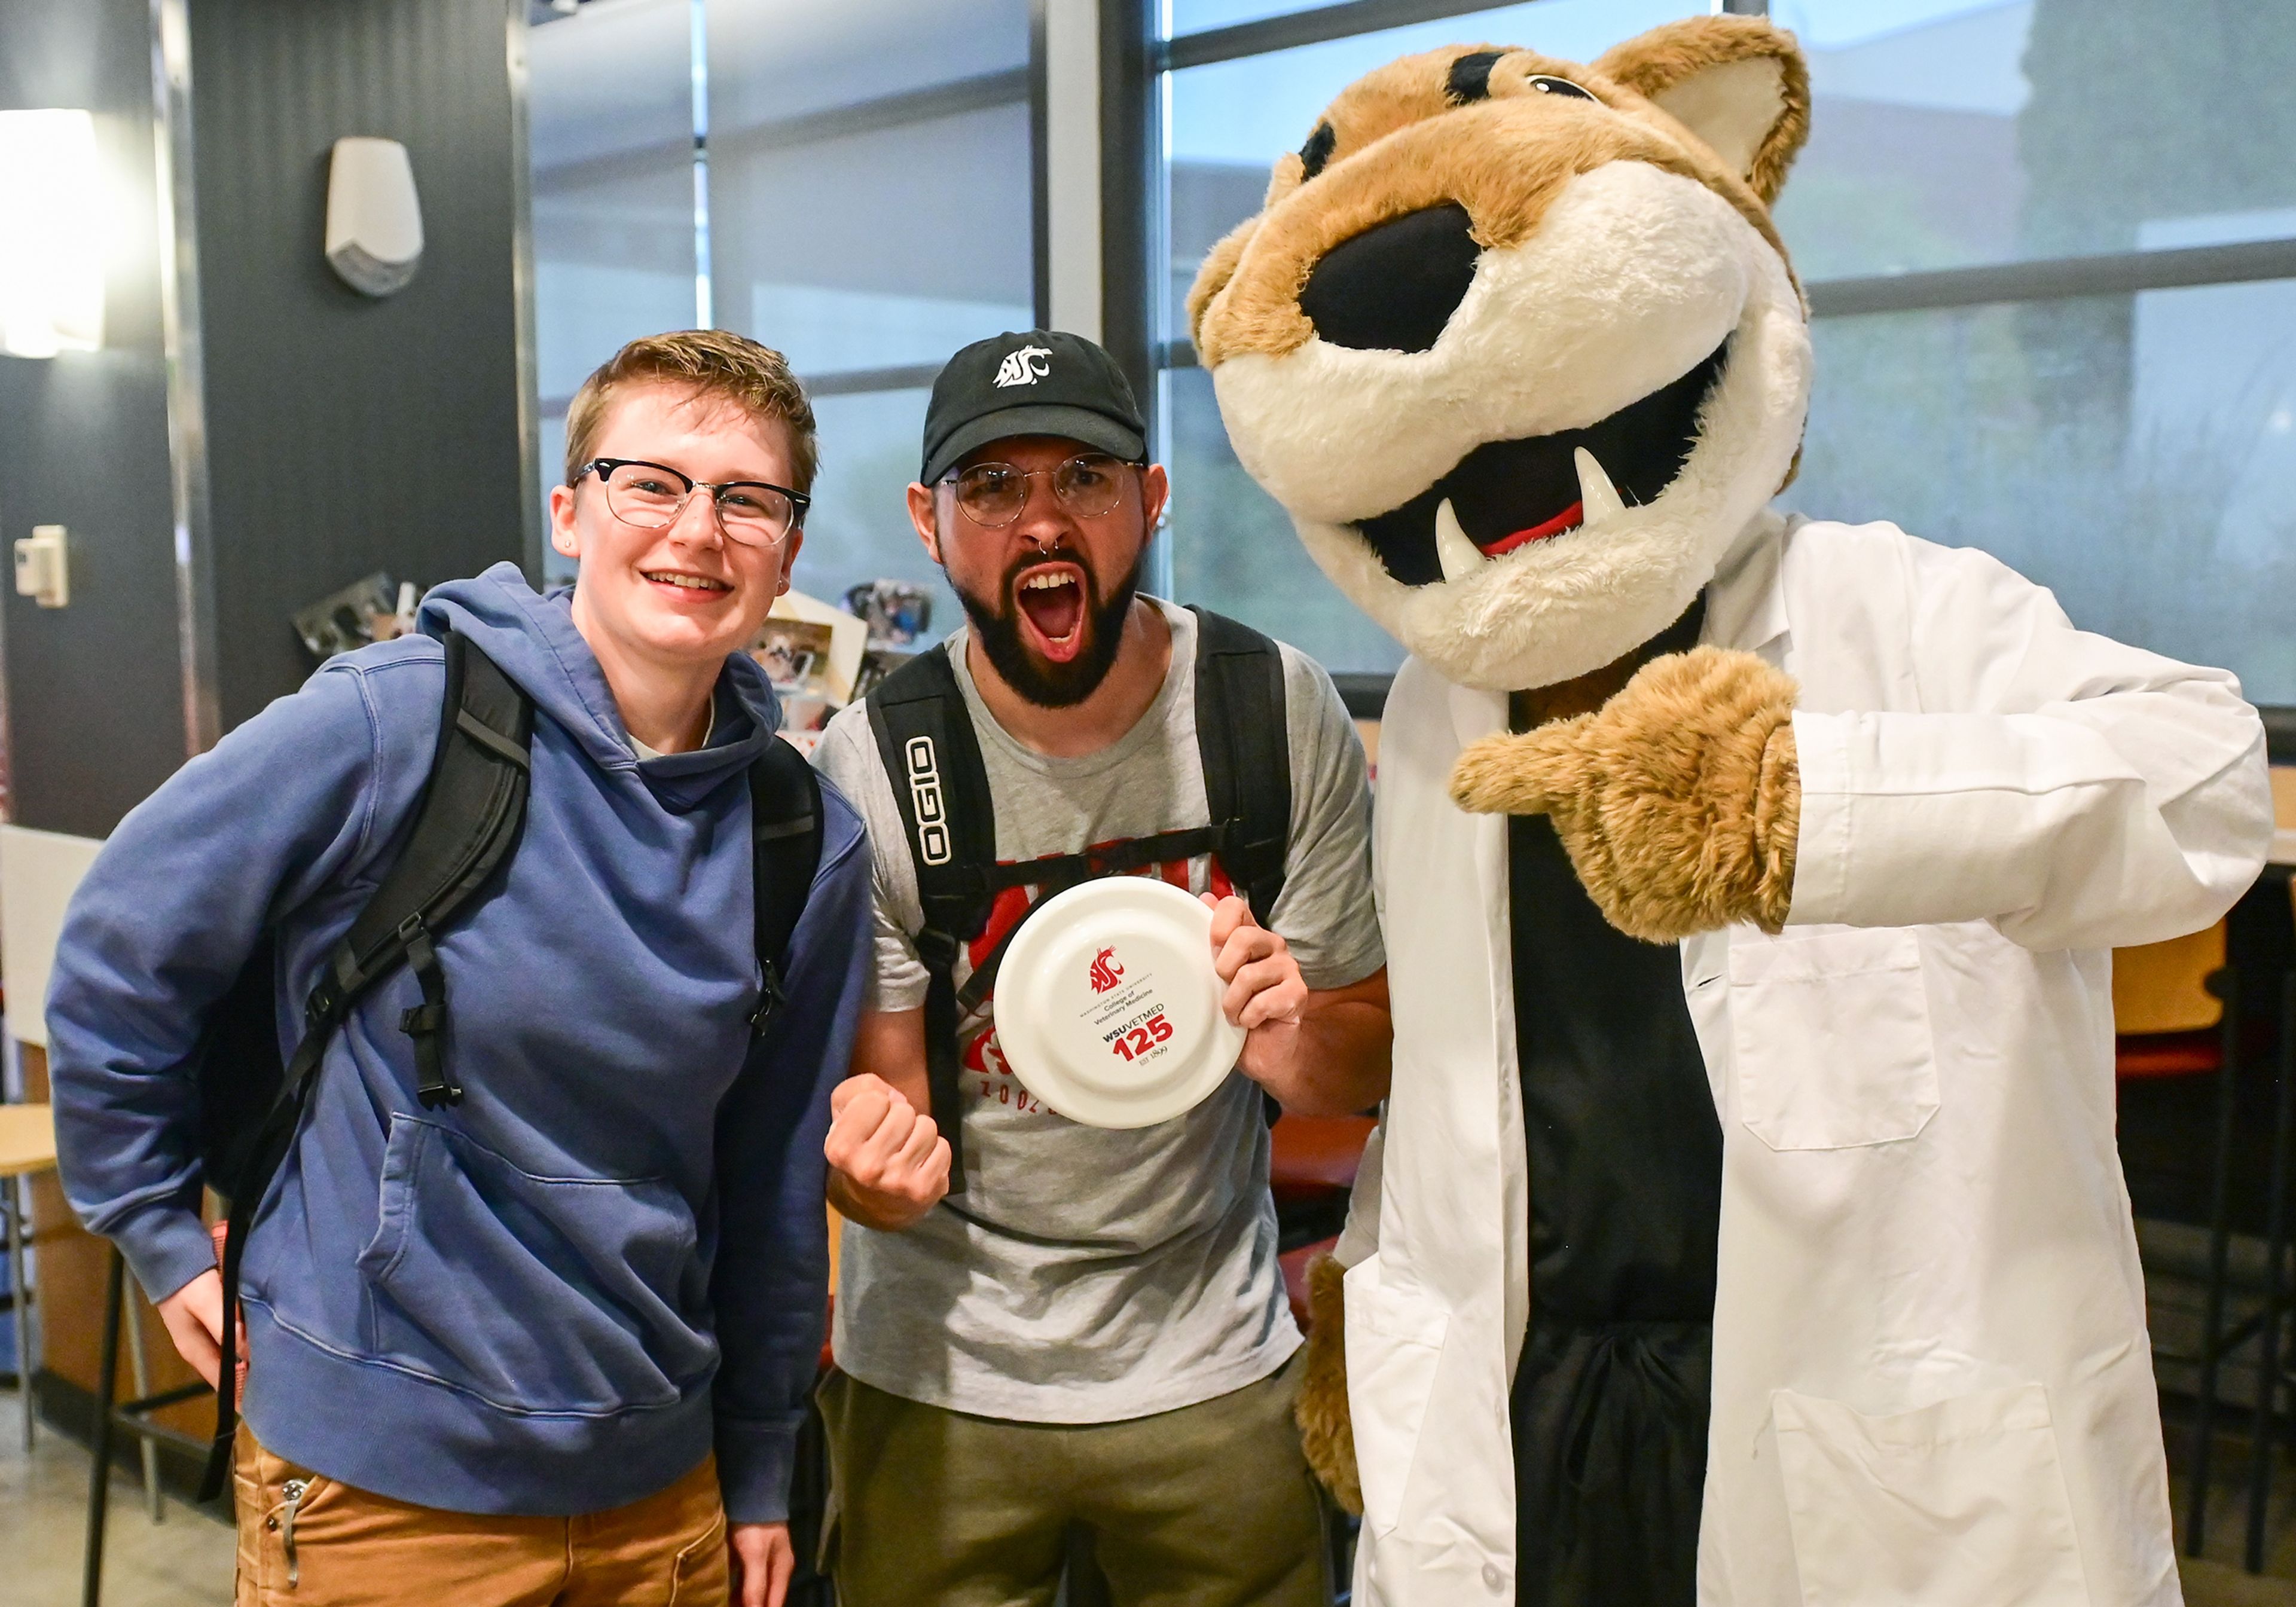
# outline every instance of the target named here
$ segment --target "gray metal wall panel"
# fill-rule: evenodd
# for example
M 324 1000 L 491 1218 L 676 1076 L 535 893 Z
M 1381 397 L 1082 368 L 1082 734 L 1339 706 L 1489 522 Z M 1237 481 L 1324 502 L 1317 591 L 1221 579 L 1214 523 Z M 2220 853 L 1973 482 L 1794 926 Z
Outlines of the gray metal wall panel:
M 107 297 L 106 349 L 37 361 L 0 357 L 0 546 L 29 534 L 34 524 L 64 523 L 71 532 L 71 604 L 50 611 L 2 586 L 12 819 L 42 829 L 100 837 L 183 761 L 184 743 L 175 604 L 171 508 L 157 262 L 150 27 L 147 0 L 53 0 L 33 4 L 0 4 L 0 108 L 78 107 L 96 111 L 101 146 L 121 197 L 119 249 Z
M 226 730 L 300 683 L 311 668 L 288 622 L 294 609 L 373 570 L 430 585 L 524 555 L 514 260 L 518 168 L 502 0 L 373 0 L 316 5 L 306 0 L 228 0 L 191 7 L 193 76 L 222 716 Z M 418 276 L 404 292 L 381 302 L 360 296 L 335 277 L 322 254 L 327 163 L 334 139 L 353 134 L 396 138 L 408 146 L 421 197 L 427 244 Z

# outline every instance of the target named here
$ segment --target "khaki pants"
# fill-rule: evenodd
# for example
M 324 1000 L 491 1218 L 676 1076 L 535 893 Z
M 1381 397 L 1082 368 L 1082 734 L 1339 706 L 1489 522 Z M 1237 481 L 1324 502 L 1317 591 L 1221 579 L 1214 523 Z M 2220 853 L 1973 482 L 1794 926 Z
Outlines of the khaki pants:
M 604 1512 L 569 1519 L 456 1513 L 422 1507 L 368 1493 L 293 1467 L 262 1448 L 242 1423 L 238 1433 L 234 1470 L 238 1536 L 236 1607 L 726 1607 L 729 1574 L 726 1528 L 713 1459 L 653 1496 Z
M 819 1390 L 832 1463 L 832 1531 L 826 1541 L 841 1607 L 1045 1607 L 1054 1603 L 1066 1537 L 1072 1526 L 1092 1531 L 1098 1563 L 1118 1607 L 1325 1607 L 1331 1597 L 1321 1501 L 1291 1414 L 1305 1352 L 1267 1380 L 1198 1405 L 1131 1421 L 1090 1425 L 1044 1425 L 975 1417 L 903 1399 L 833 1371 Z

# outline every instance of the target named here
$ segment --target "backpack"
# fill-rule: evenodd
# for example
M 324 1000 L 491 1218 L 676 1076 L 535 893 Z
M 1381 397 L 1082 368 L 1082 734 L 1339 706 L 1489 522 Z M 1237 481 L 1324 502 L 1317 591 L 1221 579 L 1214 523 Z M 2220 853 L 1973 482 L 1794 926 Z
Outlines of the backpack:
M 420 1101 L 426 1109 L 457 1104 L 463 1095 L 444 1053 L 449 997 L 435 941 L 454 921 L 494 891 L 522 832 L 529 787 L 532 701 L 480 648 L 457 633 L 445 636 L 446 676 L 438 743 L 404 848 L 334 950 L 305 1004 L 303 1029 L 291 1054 L 282 1060 L 277 1032 L 278 936 L 268 927 L 230 988 L 208 1014 L 193 1056 L 203 1179 L 228 1207 L 220 1260 L 226 1314 L 235 1314 L 242 1254 L 250 1222 L 292 1143 L 328 1042 L 362 997 L 404 964 L 414 972 L 423 1002 L 402 1013 L 400 1027 L 414 1040 Z M 819 783 L 808 762 L 788 743 L 775 740 L 749 769 L 755 881 L 755 939 L 763 983 L 749 1024 L 761 1037 L 786 1003 L 781 976 L 790 939 L 811 888 L 823 845 Z M 225 1322 L 218 1374 L 217 1425 L 199 1498 L 211 1499 L 221 1491 L 237 1423 L 236 1321 Z
M 931 1113 L 951 1150 L 948 1194 L 964 1193 L 958 1025 L 990 992 L 1004 950 L 1025 914 L 958 990 L 952 973 L 959 952 L 984 931 L 999 893 L 1019 886 L 1041 889 L 1037 902 L 1086 881 L 1203 854 L 1213 854 L 1265 926 L 1284 881 L 1291 816 L 1291 772 L 1283 662 L 1276 643 L 1234 620 L 1193 606 L 1198 623 L 1195 675 L 1196 732 L 1210 824 L 1142 838 L 1107 849 L 1004 865 L 996 863 L 994 806 L 975 732 L 947 652 L 938 647 L 909 660 L 867 695 L 869 717 L 914 862 L 924 926 L 913 936 L 929 977 L 924 1022 Z

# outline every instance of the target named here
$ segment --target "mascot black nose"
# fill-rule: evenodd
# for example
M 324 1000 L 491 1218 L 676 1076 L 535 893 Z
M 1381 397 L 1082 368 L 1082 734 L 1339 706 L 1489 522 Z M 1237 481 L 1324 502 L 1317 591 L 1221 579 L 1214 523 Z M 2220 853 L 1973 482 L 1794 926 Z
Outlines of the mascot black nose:
M 1472 237 L 1470 217 L 1463 206 L 1448 203 L 1405 214 L 1354 236 L 1332 249 L 1312 269 L 1300 295 L 1300 304 L 1324 341 L 1350 348 L 1417 351 L 1431 348 L 1472 283 L 1480 249 Z

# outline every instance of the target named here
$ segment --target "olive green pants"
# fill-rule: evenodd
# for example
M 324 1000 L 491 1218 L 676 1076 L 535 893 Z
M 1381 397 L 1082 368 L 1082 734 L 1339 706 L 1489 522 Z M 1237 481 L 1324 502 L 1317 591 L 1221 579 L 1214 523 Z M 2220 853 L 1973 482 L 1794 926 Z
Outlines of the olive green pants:
M 1088 1425 L 1036 1424 L 971 1416 L 894 1397 L 834 1371 L 819 1386 L 832 1466 L 831 1526 L 824 1544 L 842 1607 L 1051 1607 L 1071 1529 L 1087 1529 L 1115 1607 L 1325 1607 L 1331 1598 L 1322 1504 L 1292 1415 L 1305 1351 L 1268 1379 L 1195 1406 L 1129 1421 Z

